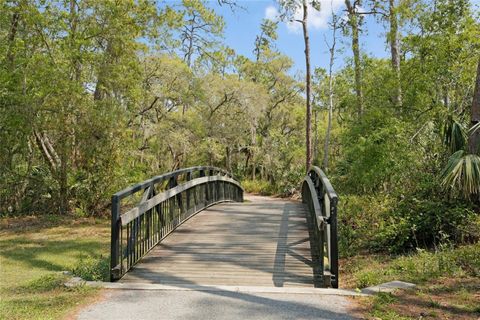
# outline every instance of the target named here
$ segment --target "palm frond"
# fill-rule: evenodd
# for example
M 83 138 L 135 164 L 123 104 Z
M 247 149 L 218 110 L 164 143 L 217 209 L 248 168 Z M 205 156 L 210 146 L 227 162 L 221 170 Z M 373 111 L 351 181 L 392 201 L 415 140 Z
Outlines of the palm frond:
M 443 136 L 444 134 L 444 143 L 449 149 L 453 153 L 463 149 L 465 147 L 467 139 L 467 133 L 464 125 L 450 116 L 445 122 Z
M 478 123 L 471 127 L 468 131 L 469 134 L 473 134 L 474 133 L 478 130 L 480 129 L 480 122 L 478 122 Z
M 446 186 L 452 189 L 461 192 L 466 197 L 476 194 L 480 194 L 480 156 L 475 154 L 468 154 L 463 150 L 459 150 L 450 156 L 448 163 L 442 173 L 442 185 Z

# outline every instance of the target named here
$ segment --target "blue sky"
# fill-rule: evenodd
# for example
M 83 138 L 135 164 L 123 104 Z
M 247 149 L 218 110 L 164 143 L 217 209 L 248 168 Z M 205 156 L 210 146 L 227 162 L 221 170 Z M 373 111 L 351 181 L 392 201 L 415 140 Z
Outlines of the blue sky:
M 276 1 L 262 0 L 244 1 L 239 2 L 246 10 L 237 9 L 233 12 L 228 8 L 212 5 L 218 13 L 222 15 L 226 21 L 225 40 L 226 44 L 234 49 L 237 53 L 251 57 L 255 38 L 259 31 L 259 27 L 263 18 L 271 16 L 276 6 Z M 311 14 L 311 22 L 309 26 L 312 67 L 328 68 L 329 55 L 325 40 L 330 42 L 332 34 L 327 24 L 331 17 L 330 0 L 326 0 L 323 12 Z M 305 68 L 304 55 L 304 42 L 300 23 L 296 22 L 289 24 L 281 22 L 278 29 L 278 39 L 276 44 L 279 51 L 291 58 L 295 64 L 291 73 L 303 72 Z M 386 47 L 384 26 L 371 18 L 367 18 L 365 26 L 361 38 L 363 50 L 372 55 L 379 57 L 388 57 L 388 52 Z M 350 43 L 348 38 L 343 37 L 342 33 L 337 31 L 337 48 L 343 48 L 343 52 L 338 53 L 335 67 L 338 68 L 345 64 L 345 59 L 350 57 Z M 343 0 L 333 0 L 333 8 L 337 14 L 342 14 L 343 8 Z
M 210 2 L 211 7 L 219 14 L 223 16 L 226 22 L 225 39 L 226 44 L 234 49 L 237 53 L 251 57 L 255 38 L 259 31 L 259 27 L 263 18 L 275 16 L 276 2 L 271 0 L 245 0 L 237 2 L 246 10 L 237 9 L 233 12 L 227 7 L 219 7 L 216 1 Z M 344 5 L 344 0 L 321 0 L 323 11 L 310 13 L 311 19 L 309 28 L 311 45 L 311 58 L 312 66 L 327 68 L 329 59 L 328 49 L 325 43 L 325 38 L 330 42 L 332 33 L 327 24 L 331 17 L 331 7 L 339 15 L 343 15 Z M 277 48 L 284 54 L 292 58 L 295 64 L 291 73 L 303 72 L 305 68 L 304 55 L 304 43 L 299 23 L 287 24 L 282 22 L 279 26 L 278 33 Z M 367 16 L 361 37 L 362 51 L 377 57 L 390 57 L 385 38 L 385 24 Z M 340 68 L 351 55 L 350 40 L 338 32 L 338 47 L 344 51 L 337 54 L 335 69 Z M 472 0 L 475 5 L 479 4 L 480 0 Z

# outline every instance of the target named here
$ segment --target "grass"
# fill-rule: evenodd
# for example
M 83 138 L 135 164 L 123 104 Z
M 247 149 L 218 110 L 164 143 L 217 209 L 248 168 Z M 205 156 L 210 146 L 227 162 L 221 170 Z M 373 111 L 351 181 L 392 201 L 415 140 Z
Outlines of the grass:
M 372 298 L 362 299 L 359 302 L 361 309 L 368 319 L 381 319 L 385 320 L 410 319 L 454 319 L 463 320 L 480 318 L 480 298 L 478 294 L 480 287 L 480 278 L 466 277 L 457 279 L 444 277 L 440 277 L 423 283 L 414 289 L 400 290 L 394 293 L 381 293 Z
M 417 284 L 417 289 L 400 290 L 392 294 L 382 293 L 372 298 L 360 299 L 360 312 L 370 319 L 379 319 L 388 320 L 429 318 L 434 319 L 480 319 L 480 247 L 480 243 L 475 244 L 454 249 L 445 249 L 436 253 L 420 250 L 415 254 L 393 257 L 382 255 L 359 255 L 342 261 L 341 281 L 344 286 L 352 288 L 362 288 L 394 280 L 408 281 Z
M 67 278 L 61 271 L 87 269 L 85 273 L 92 274 L 92 270 L 87 268 L 92 264 L 94 272 L 96 267 L 92 257 L 108 256 L 109 232 L 109 221 L 101 219 L 86 218 L 80 219 L 69 216 L 38 216 L 40 217 L 0 218 L 0 319 L 60 319 L 72 312 L 79 305 L 95 298 L 97 290 L 87 287 L 67 288 L 62 285 Z
M 101 280 L 108 270 L 109 230 L 109 221 L 102 219 L 84 218 L 80 219 L 67 216 L 39 216 L 41 217 L 0 218 L 0 319 L 61 319 L 75 311 L 78 306 L 93 300 L 98 294 L 97 290 L 87 287 L 65 288 L 62 283 L 68 278 L 59 271 L 70 270 L 87 280 Z M 480 243 L 455 249 L 445 249 L 436 253 L 420 250 L 414 254 L 403 256 L 371 255 L 358 255 L 341 261 L 341 286 L 352 288 L 361 288 L 393 280 L 402 280 L 416 283 L 418 287 L 414 290 L 405 290 L 392 294 L 381 294 L 373 298 L 360 300 L 360 307 L 369 319 L 393 319 L 397 320 L 419 318 L 475 319 L 480 317 Z

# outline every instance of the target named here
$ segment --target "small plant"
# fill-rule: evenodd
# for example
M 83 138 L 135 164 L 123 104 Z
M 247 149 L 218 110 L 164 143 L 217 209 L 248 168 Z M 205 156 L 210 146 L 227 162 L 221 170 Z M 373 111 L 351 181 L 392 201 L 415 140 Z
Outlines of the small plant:
M 429 306 L 433 308 L 441 308 L 441 304 L 439 302 L 435 301 L 430 297 L 429 298 Z
M 380 304 L 388 304 L 396 302 L 397 298 L 391 293 L 385 292 L 381 292 L 377 294 L 377 297 L 376 302 Z
M 107 257 L 100 256 L 96 257 L 91 257 L 81 258 L 73 269 L 72 271 L 75 275 L 80 277 L 85 280 L 90 281 L 107 281 L 109 276 L 109 262 Z
M 360 274 L 357 279 L 357 287 L 360 288 L 364 288 L 369 286 L 374 285 L 380 282 L 378 273 L 374 271 L 367 271 Z

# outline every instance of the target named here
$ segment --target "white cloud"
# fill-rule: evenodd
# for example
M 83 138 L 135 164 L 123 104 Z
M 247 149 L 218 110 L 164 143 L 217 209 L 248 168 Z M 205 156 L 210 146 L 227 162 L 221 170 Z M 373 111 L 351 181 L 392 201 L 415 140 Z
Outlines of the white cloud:
M 271 5 L 265 9 L 265 19 L 267 19 L 275 21 L 278 19 L 279 15 L 278 9 L 275 7 Z
M 328 27 L 328 23 L 331 18 L 332 11 L 336 14 L 344 4 L 344 0 L 320 0 L 321 8 L 320 6 L 320 11 L 315 10 L 313 7 L 309 6 L 308 11 L 308 28 L 317 30 L 320 29 L 325 29 Z M 265 18 L 269 19 L 274 20 L 278 19 L 279 13 L 276 7 L 272 6 L 268 6 L 265 11 Z M 291 32 L 296 33 L 300 33 L 302 29 L 301 24 L 296 21 L 290 21 L 286 23 L 287 29 Z M 301 20 L 303 17 L 303 8 L 299 5 L 293 16 L 293 20 Z

